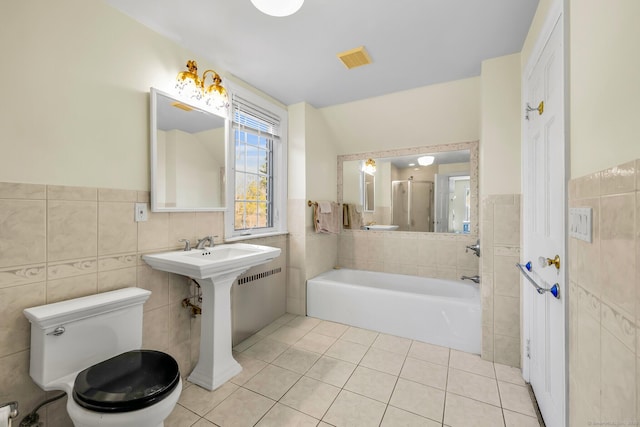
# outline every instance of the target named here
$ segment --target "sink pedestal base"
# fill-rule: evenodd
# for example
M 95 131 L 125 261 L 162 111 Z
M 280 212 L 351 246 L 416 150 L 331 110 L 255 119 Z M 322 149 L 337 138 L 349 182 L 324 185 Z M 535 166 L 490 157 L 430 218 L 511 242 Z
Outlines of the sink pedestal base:
M 236 362 L 232 355 L 231 300 L 230 293 L 233 282 L 245 270 L 241 270 L 215 278 L 215 286 L 213 278 L 203 279 L 197 279 L 201 286 L 202 298 L 201 333 L 200 354 L 198 363 L 188 378 L 189 381 L 209 390 L 214 390 L 242 371 L 241 365 Z

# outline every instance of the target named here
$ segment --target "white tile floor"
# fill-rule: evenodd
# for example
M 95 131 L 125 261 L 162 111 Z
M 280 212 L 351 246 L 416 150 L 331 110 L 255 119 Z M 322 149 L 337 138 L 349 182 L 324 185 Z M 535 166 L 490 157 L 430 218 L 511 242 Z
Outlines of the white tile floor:
M 244 370 L 213 393 L 186 382 L 178 405 L 165 423 L 165 427 L 248 426 L 366 426 L 539 427 L 533 405 L 518 369 L 485 361 L 478 356 L 446 348 L 317 319 L 286 314 L 234 348 L 234 355 Z

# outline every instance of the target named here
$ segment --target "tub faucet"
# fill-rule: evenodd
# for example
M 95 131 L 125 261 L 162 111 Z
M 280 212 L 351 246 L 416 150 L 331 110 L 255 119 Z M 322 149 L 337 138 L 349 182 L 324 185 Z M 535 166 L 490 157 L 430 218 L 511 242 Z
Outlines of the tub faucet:
M 468 250 L 472 250 L 475 254 L 476 256 L 480 257 L 480 243 L 479 239 L 478 239 L 475 245 L 470 245 L 466 246 L 465 252 L 468 252 Z
M 481 283 L 480 282 L 480 277 L 479 275 L 471 276 L 463 276 L 465 275 L 461 276 L 461 280 L 470 280 L 477 284 Z
M 214 237 L 218 237 L 219 236 L 214 236 L 208 235 L 210 236 L 206 236 L 203 238 L 198 240 L 196 247 L 196 249 L 204 249 L 204 248 L 208 241 L 209 247 L 213 247 L 214 245 Z

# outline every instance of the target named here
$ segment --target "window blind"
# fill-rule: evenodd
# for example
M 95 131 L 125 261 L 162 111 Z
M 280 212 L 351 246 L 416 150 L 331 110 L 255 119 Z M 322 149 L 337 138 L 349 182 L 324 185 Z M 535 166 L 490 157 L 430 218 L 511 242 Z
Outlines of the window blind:
M 280 123 L 280 118 L 276 115 L 246 100 L 239 96 L 233 95 L 233 120 L 234 128 L 257 131 L 261 134 L 267 134 L 278 140 L 281 134 Z

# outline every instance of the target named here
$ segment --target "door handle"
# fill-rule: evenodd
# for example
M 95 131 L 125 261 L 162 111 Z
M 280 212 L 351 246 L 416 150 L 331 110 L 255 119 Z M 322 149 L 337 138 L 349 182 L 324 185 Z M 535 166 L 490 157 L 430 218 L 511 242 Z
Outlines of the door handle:
M 539 263 L 542 268 L 553 265 L 555 266 L 557 270 L 560 270 L 561 263 L 559 255 L 555 255 L 554 259 L 548 258 L 542 257 L 542 256 L 538 258 Z
M 560 292 L 559 285 L 560 284 L 556 283 L 549 288 L 545 288 L 538 285 L 535 281 L 528 273 L 532 271 L 532 266 L 530 261 L 524 265 L 519 263 L 515 263 L 525 277 L 534 287 L 539 294 L 543 294 L 547 292 L 551 293 L 556 299 L 560 299 Z

